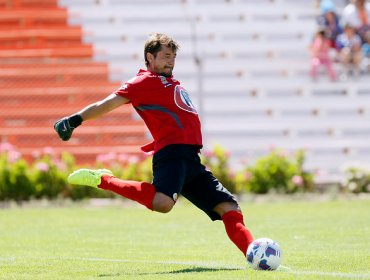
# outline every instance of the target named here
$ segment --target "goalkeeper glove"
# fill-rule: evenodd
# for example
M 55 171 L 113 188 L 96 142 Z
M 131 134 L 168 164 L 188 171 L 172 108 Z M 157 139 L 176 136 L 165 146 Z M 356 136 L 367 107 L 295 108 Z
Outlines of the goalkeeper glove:
M 74 129 L 80 125 L 82 125 L 81 124 L 83 120 L 81 116 L 77 114 L 75 115 L 71 115 L 73 116 L 63 118 L 55 122 L 54 127 L 55 130 L 63 141 L 68 141 L 71 137 Z

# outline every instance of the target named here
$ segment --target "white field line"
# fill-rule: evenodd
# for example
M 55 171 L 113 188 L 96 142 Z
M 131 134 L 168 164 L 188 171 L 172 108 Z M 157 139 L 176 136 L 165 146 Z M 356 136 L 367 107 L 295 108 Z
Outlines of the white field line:
M 239 266 L 227 265 L 217 262 L 201 262 L 179 261 L 155 261 L 143 260 L 121 259 L 94 258 L 76 257 L 77 258 L 68 257 L 25 257 L 25 259 L 34 259 L 53 260 L 76 261 L 102 262 L 121 263 L 138 263 L 153 264 L 176 265 L 184 265 L 217 269 L 221 270 L 223 269 L 228 270 L 232 269 L 239 270 L 246 270 L 248 266 Z M 355 273 L 335 272 L 313 271 L 304 271 L 294 270 L 288 267 L 280 265 L 278 271 L 284 272 L 295 275 L 311 275 L 324 276 L 336 278 L 353 279 L 370 279 L 370 273 Z M 23 259 L 18 257 L 10 257 L 8 258 L 0 258 L 0 262 L 14 262 L 18 259 Z

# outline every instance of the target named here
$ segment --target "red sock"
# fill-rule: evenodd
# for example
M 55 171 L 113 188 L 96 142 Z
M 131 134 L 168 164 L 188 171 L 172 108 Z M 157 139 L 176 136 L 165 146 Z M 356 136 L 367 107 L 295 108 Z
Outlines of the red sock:
M 137 202 L 147 207 L 148 209 L 152 210 L 152 203 L 156 192 L 155 187 L 151 184 L 146 182 L 142 182 L 123 180 L 117 178 L 109 175 L 104 175 L 101 179 L 101 183 L 98 187 L 102 189 L 109 190 L 115 193 Z
M 222 216 L 222 219 L 224 223 L 226 231 L 230 239 L 242 252 L 245 256 L 249 244 L 253 241 L 253 236 L 245 226 L 243 220 L 243 216 L 241 212 L 235 211 L 229 211 Z

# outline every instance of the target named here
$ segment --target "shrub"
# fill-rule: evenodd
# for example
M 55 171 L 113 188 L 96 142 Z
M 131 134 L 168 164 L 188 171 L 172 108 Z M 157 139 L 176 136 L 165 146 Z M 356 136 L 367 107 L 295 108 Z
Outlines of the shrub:
M 60 197 L 66 197 L 68 196 L 66 180 L 66 176 L 68 172 L 64 163 L 58 159 L 53 158 L 51 155 L 46 154 L 39 159 L 35 161 L 32 167 L 32 181 L 35 185 L 36 193 L 35 191 L 36 198 L 43 198 L 54 199 Z
M 102 154 L 97 157 L 96 168 L 107 168 L 111 170 L 116 177 L 121 178 L 128 180 L 142 181 L 151 182 L 152 180 L 152 164 L 151 166 L 152 159 L 151 157 L 132 155 L 122 153 L 120 154 L 111 153 L 107 154 Z
M 370 165 L 368 164 L 357 162 L 359 163 L 348 163 L 342 168 L 344 176 L 344 180 L 341 182 L 341 186 L 342 190 L 349 192 L 357 193 L 364 192 L 370 192 Z
M 0 147 L 0 200 L 13 200 L 18 201 L 27 200 L 31 198 L 34 194 L 34 187 L 33 183 L 30 178 L 29 166 L 25 160 L 21 159 L 19 152 L 15 150 L 13 146 L 9 144 L 2 143 Z
M 213 174 L 222 184 L 225 187 L 232 193 L 238 193 L 242 190 L 238 184 L 237 185 L 234 179 L 235 175 L 231 170 L 229 163 L 229 159 L 230 155 L 229 152 L 224 149 L 220 146 L 216 145 L 212 151 L 205 151 L 202 156 L 202 162 Z
M 314 186 L 313 181 L 313 175 L 303 170 L 304 158 L 304 152 L 300 150 L 295 155 L 293 159 L 290 159 L 282 150 L 274 150 L 269 154 L 260 158 L 255 162 L 254 166 L 247 167 L 244 174 L 245 182 L 247 191 L 260 194 L 266 193 L 272 190 L 282 193 L 293 193 L 299 191 L 312 191 Z
M 76 165 L 74 158 L 70 154 L 64 153 L 60 156 L 55 156 L 52 149 L 46 147 L 42 154 L 37 156 L 32 164 L 27 163 L 11 144 L 3 143 L 0 146 L 0 200 L 7 200 L 11 199 L 19 201 L 29 199 L 33 197 L 38 199 L 45 198 L 51 199 L 68 197 L 75 200 L 90 197 L 115 197 L 113 193 L 98 189 L 81 186 L 72 186 L 67 183 L 67 177 L 72 171 L 82 167 Z M 256 193 L 266 193 L 272 190 L 277 192 L 290 193 L 301 191 L 313 191 L 313 175 L 303 170 L 304 158 L 304 151 L 298 151 L 292 159 L 279 150 L 274 150 L 268 155 L 257 160 L 253 165 L 244 167 L 241 171 L 234 172 L 229 164 L 230 154 L 220 146 L 215 146 L 212 151 L 206 151 L 201 155 L 202 161 L 212 172 L 221 183 L 233 193 L 238 193 L 245 191 Z M 98 156 L 95 166 L 89 166 L 89 168 L 104 168 L 111 169 L 116 177 L 130 180 L 152 182 L 152 157 L 141 157 L 124 154 L 117 154 L 111 153 Z M 355 192 L 369 191 L 369 173 L 355 169 L 349 169 L 348 187 L 356 184 Z

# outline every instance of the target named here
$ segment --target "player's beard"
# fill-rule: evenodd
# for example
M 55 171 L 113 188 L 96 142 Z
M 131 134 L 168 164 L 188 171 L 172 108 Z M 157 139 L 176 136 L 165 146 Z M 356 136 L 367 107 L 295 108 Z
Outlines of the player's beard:
M 161 72 L 160 75 L 166 77 L 171 77 L 172 75 L 173 67 L 165 67 L 165 69 L 170 69 L 170 71 L 168 72 Z

